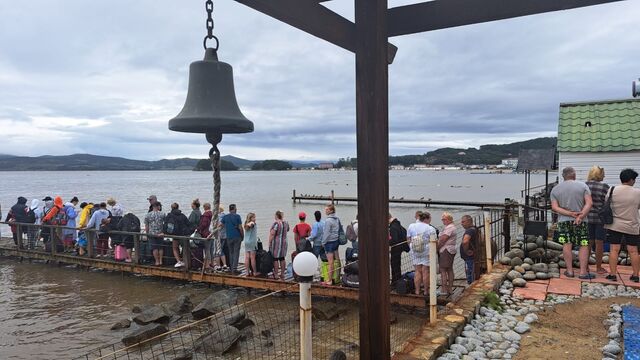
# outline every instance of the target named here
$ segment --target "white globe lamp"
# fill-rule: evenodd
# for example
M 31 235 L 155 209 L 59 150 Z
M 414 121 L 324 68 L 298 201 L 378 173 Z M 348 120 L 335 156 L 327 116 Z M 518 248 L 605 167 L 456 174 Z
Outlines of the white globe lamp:
M 301 282 L 308 282 L 312 281 L 318 267 L 318 261 L 316 257 L 313 253 L 304 251 L 296 255 L 293 262 L 293 269 L 295 273 L 299 276 Z

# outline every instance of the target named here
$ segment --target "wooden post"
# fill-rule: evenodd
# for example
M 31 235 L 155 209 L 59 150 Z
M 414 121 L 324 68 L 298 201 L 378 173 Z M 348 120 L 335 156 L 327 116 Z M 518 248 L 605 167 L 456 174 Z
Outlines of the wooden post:
M 358 164 L 357 168 L 359 229 L 359 236 L 362 240 L 359 245 L 360 287 L 359 291 L 360 309 L 359 327 L 360 341 L 360 359 L 390 359 L 389 288 L 388 204 L 389 198 L 388 165 L 388 102 L 387 25 L 387 0 L 355 0 L 356 54 L 356 106 L 357 152 Z
M 334 190 L 331 190 L 331 204 L 334 204 L 334 195 L 335 197 L 334 193 Z
M 140 236 L 138 233 L 137 235 L 133 235 L 134 243 L 134 250 L 136 257 L 136 262 L 137 264 L 141 264 L 142 256 L 141 258 L 140 251 Z
M 21 225 L 20 224 L 16 224 L 17 238 L 17 246 L 19 250 L 22 250 L 23 248 L 23 229 Z
M 92 229 L 85 229 L 85 232 L 87 240 L 87 254 L 89 258 L 94 258 L 95 256 L 95 249 L 94 247 L 96 243 L 96 239 L 95 238 L 97 233 Z
M 296 191 L 297 190 L 293 189 L 293 194 L 292 198 L 294 205 L 296 202 Z
M 437 261 L 437 241 L 436 234 L 431 234 L 429 242 L 429 259 L 430 267 L 429 265 L 430 287 L 429 295 L 430 301 L 430 323 L 434 325 L 437 321 L 437 297 L 436 293 L 437 281 L 437 271 L 436 267 Z
M 511 228 L 510 224 L 511 216 L 511 205 L 506 203 L 505 208 L 505 209 L 503 213 L 503 228 L 504 246 L 504 250 L 505 252 L 510 251 L 511 233 Z
M 484 224 L 485 244 L 485 248 L 487 268 L 487 273 L 491 273 L 493 264 L 492 258 L 491 239 L 491 226 L 490 211 L 484 211 Z
M 181 239 L 183 250 L 183 261 L 185 265 L 184 266 L 183 271 L 188 273 L 191 269 L 191 254 L 190 239 L 188 238 L 183 238 Z

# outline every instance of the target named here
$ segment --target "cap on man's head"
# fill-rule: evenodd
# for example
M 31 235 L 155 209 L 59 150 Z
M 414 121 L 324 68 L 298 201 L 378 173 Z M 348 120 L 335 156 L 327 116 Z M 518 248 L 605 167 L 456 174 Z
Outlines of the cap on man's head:
M 236 204 L 230 204 L 229 207 L 229 211 L 237 210 L 236 209 Z
M 152 201 L 152 200 L 155 201 L 157 200 L 157 196 L 155 195 L 150 195 L 147 199 L 147 200 Z
M 50 201 L 54 200 L 49 196 L 47 196 L 43 199 L 41 200 L 43 201 Z
M 301 219 L 306 219 L 306 214 L 305 212 L 301 212 L 298 214 L 298 218 Z

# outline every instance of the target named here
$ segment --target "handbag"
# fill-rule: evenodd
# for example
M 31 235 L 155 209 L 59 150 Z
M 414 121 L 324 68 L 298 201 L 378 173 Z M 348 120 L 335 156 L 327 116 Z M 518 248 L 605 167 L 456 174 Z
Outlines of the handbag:
M 414 252 L 421 253 L 425 251 L 425 246 L 424 241 L 423 234 L 417 234 L 419 235 L 412 236 L 410 240 L 411 242 L 411 248 Z
M 598 216 L 603 224 L 604 224 L 608 225 L 613 223 L 613 214 L 611 206 L 611 204 L 613 193 L 615 186 L 613 186 L 609 192 L 609 196 L 605 202 L 602 207 L 598 212 Z

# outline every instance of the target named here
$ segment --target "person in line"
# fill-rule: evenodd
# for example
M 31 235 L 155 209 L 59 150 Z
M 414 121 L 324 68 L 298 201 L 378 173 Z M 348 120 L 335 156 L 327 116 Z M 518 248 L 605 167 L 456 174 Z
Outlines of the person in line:
M 149 203 L 148 213 L 153 211 L 153 206 L 155 203 L 159 203 L 159 202 L 156 195 L 150 195 L 147 199 Z
M 296 251 L 300 252 L 305 250 L 305 243 L 310 235 L 312 230 L 310 225 L 306 223 L 306 213 L 301 211 L 298 215 L 299 223 L 294 226 L 293 231 L 294 236 L 294 240 L 296 247 Z
M 200 223 L 200 219 L 202 215 L 200 208 L 201 205 L 199 199 L 198 200 L 197 198 L 192 201 L 191 206 L 192 211 L 191 212 L 188 218 L 189 223 L 190 225 L 190 229 L 197 229 Z
M 460 257 L 465 261 L 465 271 L 467 283 L 470 284 L 479 278 L 479 267 L 475 267 L 477 252 L 480 248 L 478 227 L 474 226 L 473 219 L 470 215 L 464 215 L 461 219 L 461 224 L 464 229 L 464 233 L 460 247 Z
M 77 218 L 77 222 L 76 226 L 78 230 L 77 247 L 78 251 L 78 255 L 83 256 L 85 255 L 87 247 L 87 234 L 82 229 L 86 227 L 90 219 L 93 207 L 93 203 L 82 202 L 80 205 L 81 212 Z
M 259 276 L 260 274 L 257 270 L 256 258 L 257 242 L 257 230 L 256 217 L 255 213 L 249 212 L 243 225 L 244 229 L 244 235 L 245 257 L 245 268 L 247 272 L 247 276 Z
M 341 225 L 339 218 L 335 215 L 336 210 L 334 204 L 330 204 L 325 207 L 326 218 L 322 236 L 322 243 L 327 257 L 328 265 L 328 279 L 325 278 L 324 285 L 333 285 L 334 263 L 335 259 L 339 259 L 339 255 L 338 250 L 339 246 L 340 230 Z
M 358 217 L 356 213 L 356 216 L 354 220 L 348 226 L 346 232 L 347 239 L 352 243 L 352 248 L 356 251 L 358 251 L 359 244 L 358 227 Z
M 65 226 L 67 221 L 66 214 L 63 210 L 64 204 L 62 199 L 60 196 L 56 196 L 53 201 L 53 206 L 47 210 L 43 218 L 43 225 Z M 57 245 L 61 245 L 61 228 L 52 228 L 48 227 L 49 242 L 53 236 Z M 45 243 L 45 250 L 49 251 L 51 249 L 47 250 L 47 245 L 49 243 L 48 240 L 46 245 Z
M 639 174 L 632 169 L 623 169 L 620 174 L 621 185 L 613 187 L 609 192 L 607 198 L 611 197 L 611 207 L 613 215 L 613 223 L 604 226 L 607 230 L 606 239 L 611 245 L 609 263 L 610 273 L 607 277 L 608 280 L 617 281 L 617 263 L 620 247 L 623 242 L 626 243 L 628 253 L 631 259 L 632 265 L 632 273 L 630 280 L 637 283 L 640 282 L 639 276 L 640 264 L 638 249 L 640 242 L 640 189 L 633 187 Z
M 274 261 L 274 269 L 273 274 L 276 279 L 278 278 L 283 281 L 285 280 L 286 265 L 285 260 L 287 253 L 287 232 L 289 232 L 289 224 L 284 220 L 284 216 L 282 211 L 279 210 L 275 212 L 275 220 L 270 229 L 269 248 L 272 254 Z
M 314 211 L 315 222 L 316 221 L 312 227 L 311 233 L 308 239 L 311 241 L 313 247 L 312 251 L 317 258 L 324 252 L 322 241 L 323 237 L 323 233 L 325 225 L 324 221 L 321 219 L 321 215 L 322 215 L 320 211 Z
M 87 229 L 92 229 L 97 231 L 96 252 L 96 258 L 105 257 L 107 256 L 109 248 L 108 242 L 109 238 L 109 234 L 107 232 L 101 231 L 102 225 L 106 222 L 110 215 L 109 211 L 107 209 L 107 204 L 103 202 L 99 204 L 99 209 L 93 213 L 89 221 L 86 226 Z
M 42 220 L 42 209 L 40 209 L 40 201 L 37 199 L 32 199 L 29 207 L 30 211 L 33 215 L 32 218 L 35 225 L 40 225 Z M 30 226 L 27 231 L 28 245 L 28 249 L 31 250 L 35 249 L 39 236 L 39 226 Z M 32 217 L 29 214 L 28 213 L 28 217 Z
M 441 276 L 441 281 L 443 292 L 442 296 L 452 294 L 454 278 L 453 264 L 456 252 L 456 238 L 457 240 L 456 228 L 453 220 L 453 216 L 448 212 L 444 212 L 441 217 L 441 221 L 445 227 L 439 236 L 437 247 L 438 247 L 439 259 L 439 265 Z
M 417 211 L 416 211 L 414 216 L 416 224 L 417 223 L 421 222 L 420 221 L 420 217 L 423 212 L 419 210 Z
M 152 206 L 152 211 L 147 214 L 144 219 L 145 229 L 148 239 L 148 244 L 150 244 L 153 257 L 155 261 L 154 266 L 162 266 L 163 257 L 164 253 L 163 248 L 163 226 L 165 218 L 165 214 L 161 212 L 162 206 L 160 202 L 155 202 Z M 141 248 L 141 254 L 145 254 L 144 253 Z
M 389 237 L 390 255 L 391 277 L 391 286 L 394 287 L 397 281 L 402 278 L 401 259 L 402 253 L 410 250 L 407 241 L 407 230 L 403 227 L 398 219 L 389 214 Z
M 591 192 L 592 202 L 592 206 L 588 214 L 587 218 L 589 237 L 590 242 L 589 247 L 590 252 L 595 245 L 596 273 L 601 274 L 607 273 L 602 266 L 602 261 L 604 249 L 604 242 L 606 234 L 604 227 L 598 215 L 604 204 L 605 198 L 609 190 L 609 185 L 603 182 L 605 175 L 604 168 L 597 166 L 593 166 L 589 171 L 586 184 Z
M 211 233 L 210 228 L 213 216 L 210 203 L 205 203 L 202 205 L 204 210 L 200 218 L 196 231 L 197 236 L 205 239 L 204 244 L 204 255 L 203 272 L 209 273 L 214 270 L 213 265 L 213 260 L 215 251 L 214 242 L 210 237 Z
M 107 199 L 107 201 L 108 209 L 114 217 L 123 217 L 125 213 L 124 207 L 119 203 L 112 197 L 111 197 Z
M 592 197 L 589 188 L 586 184 L 576 180 L 576 171 L 571 167 L 567 167 L 563 169 L 562 174 L 564 181 L 554 187 L 550 195 L 552 210 L 558 214 L 558 242 L 563 245 L 563 257 L 566 263 L 567 270 L 563 274 L 568 277 L 574 277 L 573 264 L 573 256 L 572 251 L 574 247 L 579 247 L 580 279 L 592 279 L 596 276 L 588 271 L 589 247 L 589 232 L 586 219 L 592 206 Z
M 75 244 L 77 240 L 76 219 L 78 215 L 75 206 L 79 203 L 79 199 L 75 196 L 70 201 L 64 204 L 63 210 L 66 214 L 67 220 L 66 228 L 62 230 L 64 249 L 65 252 L 73 252 L 75 248 Z
M 187 234 L 189 229 L 189 220 L 181 211 L 178 204 L 174 202 L 171 205 L 171 211 L 165 215 L 164 222 L 164 229 L 163 233 L 167 235 L 188 236 L 192 234 Z M 181 239 L 172 238 L 172 251 L 176 262 L 174 266 L 176 268 L 184 267 L 185 265 L 180 255 L 181 251 L 180 246 L 183 240 Z M 182 251 L 189 251 L 188 250 L 183 247 Z M 170 230 L 169 227 L 173 227 Z
M 45 218 L 53 210 L 54 206 L 53 199 L 49 196 L 45 196 L 42 200 L 44 204 L 42 211 L 41 221 L 40 224 L 43 225 L 47 225 Z M 50 241 L 51 235 L 51 228 L 46 226 L 41 228 L 41 235 L 43 239 L 43 243 L 46 245 Z
M 17 198 L 17 203 L 13 205 L 7 214 L 5 221 L 11 223 L 11 228 L 14 244 L 18 247 L 18 236 L 22 234 L 18 234 L 18 226 L 13 223 L 28 223 L 27 215 L 29 211 L 29 207 L 26 205 L 27 199 L 21 196 Z M 21 225 L 21 233 L 26 233 L 27 228 Z
M 237 269 L 239 261 L 240 251 L 241 246 L 244 235 L 241 216 L 237 214 L 237 208 L 235 204 L 229 204 L 229 213 L 224 216 L 221 220 L 221 224 L 226 231 L 227 239 L 226 241 L 229 249 L 228 257 L 230 270 L 231 274 L 237 275 L 239 273 Z
M 224 206 L 219 206 L 218 220 L 216 226 L 217 229 L 219 229 L 215 237 L 215 255 L 214 259 L 215 267 L 215 271 L 225 272 L 229 272 L 230 268 L 227 266 L 228 254 L 229 252 L 227 242 L 227 233 L 222 224 L 222 219 L 227 215 L 224 211 Z
M 417 222 L 410 224 L 407 230 L 407 235 L 406 240 L 409 244 L 410 248 L 410 256 L 415 269 L 414 283 L 415 287 L 415 294 L 419 296 L 421 285 L 424 289 L 424 295 L 428 297 L 429 291 L 429 268 L 430 264 L 429 259 L 429 240 L 432 235 L 436 236 L 434 228 L 426 223 L 427 218 L 427 214 L 420 212 Z

